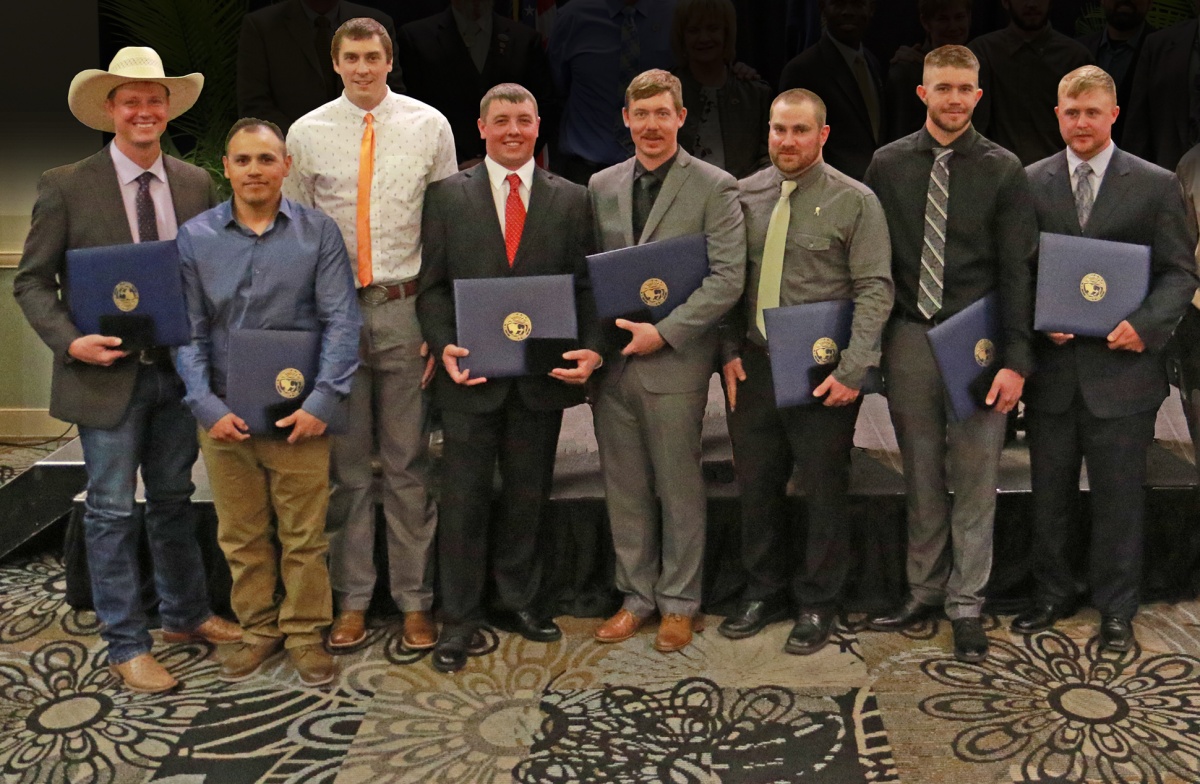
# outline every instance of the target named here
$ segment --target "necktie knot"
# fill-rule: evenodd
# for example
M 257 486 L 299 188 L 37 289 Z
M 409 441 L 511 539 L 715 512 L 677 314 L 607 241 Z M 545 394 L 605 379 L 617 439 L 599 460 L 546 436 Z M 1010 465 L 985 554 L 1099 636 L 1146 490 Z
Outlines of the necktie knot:
M 946 162 L 949 157 L 953 154 L 953 149 L 946 147 L 934 147 L 935 162 Z
M 509 186 L 509 192 L 519 192 L 519 189 L 521 182 L 520 176 L 515 172 L 507 175 L 506 179 Z
M 797 187 L 797 183 L 793 180 L 787 179 L 783 179 L 781 186 L 781 198 L 785 199 L 790 197 Z
M 372 113 L 369 112 L 364 115 L 365 124 L 369 127 L 373 128 L 374 119 Z
M 150 183 L 155 179 L 155 175 L 149 171 L 145 171 L 135 179 L 141 189 L 145 189 L 149 187 Z

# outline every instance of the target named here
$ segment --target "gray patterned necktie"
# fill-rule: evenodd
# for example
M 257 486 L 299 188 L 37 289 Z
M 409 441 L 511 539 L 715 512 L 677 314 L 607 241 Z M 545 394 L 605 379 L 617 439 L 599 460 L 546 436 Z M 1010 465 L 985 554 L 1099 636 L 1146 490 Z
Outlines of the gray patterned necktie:
M 136 178 L 138 186 L 135 202 L 138 231 L 138 242 L 158 241 L 159 237 L 158 233 L 156 209 L 150 193 L 150 183 L 156 177 L 153 173 L 146 171 Z
M 1074 193 L 1079 224 L 1081 229 L 1085 227 L 1094 203 L 1094 192 L 1091 179 L 1092 169 L 1087 162 L 1081 162 L 1076 168 L 1074 178 Z
M 935 158 L 928 187 L 918 296 L 917 301 L 918 309 L 925 318 L 931 318 L 942 308 L 949 179 L 948 162 L 953 150 L 943 147 L 933 147 Z

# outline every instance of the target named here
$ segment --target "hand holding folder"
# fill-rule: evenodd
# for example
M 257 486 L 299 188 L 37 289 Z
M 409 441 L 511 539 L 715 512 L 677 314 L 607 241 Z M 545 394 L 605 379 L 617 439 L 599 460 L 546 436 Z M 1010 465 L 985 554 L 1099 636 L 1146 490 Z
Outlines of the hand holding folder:
M 555 367 L 573 367 L 574 363 L 563 359 L 561 355 L 578 347 L 578 330 L 573 275 L 459 279 L 454 281 L 454 300 L 458 347 L 466 352 L 451 352 L 460 372 L 469 371 L 471 380 L 480 383 L 488 378 L 497 378 L 547 374 Z
M 767 309 L 763 311 L 766 329 L 777 408 L 811 404 L 820 400 L 812 394 L 832 375 L 838 364 L 841 353 L 850 343 L 854 304 L 851 300 L 834 300 Z M 872 368 L 867 374 L 859 391 L 862 395 L 877 392 L 882 388 L 877 368 Z

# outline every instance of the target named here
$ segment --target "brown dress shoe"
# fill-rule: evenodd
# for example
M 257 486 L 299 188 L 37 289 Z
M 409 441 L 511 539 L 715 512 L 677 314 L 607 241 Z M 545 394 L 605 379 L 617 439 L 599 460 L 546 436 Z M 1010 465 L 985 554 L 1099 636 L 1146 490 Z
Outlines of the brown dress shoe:
M 312 644 L 288 649 L 288 654 L 299 675 L 302 682 L 308 686 L 320 686 L 328 684 L 333 680 L 336 673 L 336 666 L 332 657 L 320 644 Z
M 193 630 L 188 632 L 163 631 L 162 636 L 163 641 L 169 643 L 204 642 L 218 645 L 242 641 L 242 631 L 241 627 L 214 614 Z
M 336 650 L 352 647 L 362 642 L 366 638 L 365 619 L 365 611 L 346 610 L 340 613 L 337 617 L 330 632 L 327 643 L 329 648 Z
M 693 631 L 703 631 L 703 622 L 699 615 L 695 618 L 683 615 L 673 614 L 666 614 L 662 618 L 654 644 L 654 648 L 661 652 L 674 652 L 682 649 L 692 642 Z
M 617 643 L 632 638 L 647 619 L 637 616 L 626 609 L 622 609 L 597 628 L 594 633 L 594 639 L 602 643 Z
M 222 660 L 218 677 L 222 682 L 239 682 L 247 679 L 258 673 L 264 664 L 283 648 L 283 637 L 253 643 L 244 641 Z
M 123 663 L 110 665 L 110 671 L 123 681 L 124 686 L 132 692 L 143 693 L 159 693 L 171 690 L 179 685 L 177 680 L 149 653 L 145 653 Z
M 436 644 L 438 639 L 438 632 L 430 613 L 425 611 L 404 612 L 404 621 L 402 642 L 405 647 L 412 650 L 424 650 L 433 648 Z

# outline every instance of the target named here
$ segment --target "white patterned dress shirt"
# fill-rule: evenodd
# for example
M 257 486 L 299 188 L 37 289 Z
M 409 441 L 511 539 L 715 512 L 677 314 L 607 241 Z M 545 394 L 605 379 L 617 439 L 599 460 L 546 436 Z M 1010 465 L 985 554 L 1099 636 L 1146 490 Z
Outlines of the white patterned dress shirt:
M 417 276 L 421 259 L 421 220 L 424 194 L 427 186 L 458 171 L 451 125 L 441 113 L 426 104 L 390 91 L 381 103 L 372 110 L 375 128 L 375 152 L 370 211 L 373 279 L 378 283 L 391 285 Z M 341 231 L 351 259 L 358 257 L 356 224 L 359 158 L 366 113 L 343 95 L 296 120 L 287 134 L 287 148 L 294 161 L 284 184 L 284 195 L 296 202 L 319 209 L 334 219 Z

